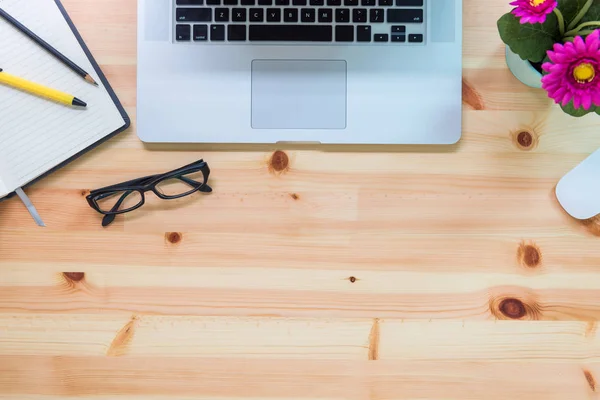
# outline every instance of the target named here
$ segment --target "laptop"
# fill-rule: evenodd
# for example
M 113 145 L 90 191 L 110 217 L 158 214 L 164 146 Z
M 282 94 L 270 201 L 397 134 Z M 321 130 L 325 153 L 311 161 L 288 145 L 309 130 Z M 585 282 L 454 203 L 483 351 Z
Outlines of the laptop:
M 454 144 L 461 138 L 462 90 L 462 0 L 138 0 L 137 129 L 140 140 L 150 143 L 260 143 L 301 142 L 332 144 Z

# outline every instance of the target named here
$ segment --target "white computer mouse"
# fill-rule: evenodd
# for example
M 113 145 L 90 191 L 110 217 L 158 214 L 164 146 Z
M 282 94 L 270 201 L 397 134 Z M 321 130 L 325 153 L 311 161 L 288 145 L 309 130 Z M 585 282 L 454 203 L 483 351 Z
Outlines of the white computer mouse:
M 556 187 L 556 195 L 559 202 L 566 212 L 576 219 L 588 219 L 600 214 L 600 148 L 564 176 L 559 182 Z

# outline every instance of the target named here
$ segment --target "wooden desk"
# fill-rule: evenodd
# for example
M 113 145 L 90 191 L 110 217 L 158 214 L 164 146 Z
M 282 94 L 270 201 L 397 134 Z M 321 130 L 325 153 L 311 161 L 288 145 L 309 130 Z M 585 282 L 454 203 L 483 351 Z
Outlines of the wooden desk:
M 135 127 L 32 188 L 30 194 L 49 227 L 39 230 L 16 198 L 0 206 L 0 398 L 5 399 L 112 399 L 458 399 L 591 399 L 598 388 L 600 343 L 596 320 L 600 315 L 600 223 L 572 221 L 559 207 L 552 191 L 560 177 L 600 146 L 599 117 L 577 120 L 560 113 L 541 91 L 530 90 L 517 82 L 506 68 L 494 22 L 508 8 L 508 1 L 465 1 L 465 84 L 464 139 L 455 147 L 407 147 L 393 153 L 381 148 L 285 149 L 271 162 L 275 149 L 270 146 L 241 147 L 228 152 L 211 146 L 147 148 L 136 138 Z M 64 0 L 65 5 L 128 111 L 135 121 L 136 0 Z M 86 205 L 87 190 L 176 167 L 200 158 L 210 162 L 214 193 L 169 203 L 150 197 L 145 207 L 103 230 L 100 216 Z M 540 322 L 503 321 L 512 317 Z

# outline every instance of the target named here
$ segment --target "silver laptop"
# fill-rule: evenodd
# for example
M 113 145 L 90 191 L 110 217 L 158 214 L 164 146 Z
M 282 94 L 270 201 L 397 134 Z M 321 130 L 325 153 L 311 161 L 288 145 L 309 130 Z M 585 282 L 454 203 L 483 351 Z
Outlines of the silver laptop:
M 137 132 L 143 142 L 240 143 L 312 142 L 344 144 L 453 144 L 461 138 L 462 56 L 462 0 L 138 0 Z

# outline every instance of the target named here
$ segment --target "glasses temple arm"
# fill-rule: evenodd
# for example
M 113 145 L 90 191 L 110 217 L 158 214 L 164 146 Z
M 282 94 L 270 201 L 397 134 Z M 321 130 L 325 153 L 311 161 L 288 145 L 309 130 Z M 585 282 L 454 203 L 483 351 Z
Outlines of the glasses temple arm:
M 183 176 L 179 176 L 178 179 L 179 179 L 191 186 L 194 187 L 198 185 L 201 185 L 199 190 L 202 192 L 212 192 L 212 188 L 210 188 L 207 184 L 201 183 Z
M 133 192 L 132 190 L 129 190 L 123 193 L 123 194 L 113 207 L 109 212 L 110 214 L 105 215 L 102 221 L 102 226 L 106 227 L 107 226 L 115 220 L 116 214 L 114 214 L 119 208 L 127 196 Z

